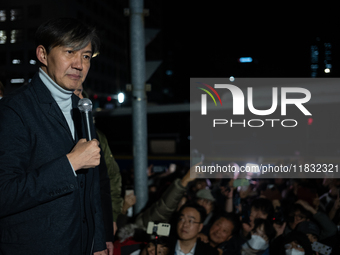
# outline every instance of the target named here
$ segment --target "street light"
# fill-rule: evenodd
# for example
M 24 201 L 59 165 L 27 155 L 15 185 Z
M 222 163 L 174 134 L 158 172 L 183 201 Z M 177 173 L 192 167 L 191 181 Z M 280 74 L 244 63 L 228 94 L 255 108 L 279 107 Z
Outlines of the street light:
M 118 95 L 118 101 L 119 103 L 123 103 L 125 99 L 125 97 L 124 93 L 120 92 Z

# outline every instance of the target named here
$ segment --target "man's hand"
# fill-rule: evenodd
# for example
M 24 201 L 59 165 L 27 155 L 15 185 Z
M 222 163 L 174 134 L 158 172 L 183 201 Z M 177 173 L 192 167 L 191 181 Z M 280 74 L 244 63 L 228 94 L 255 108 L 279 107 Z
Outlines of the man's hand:
M 276 237 L 277 237 L 283 234 L 284 231 L 286 226 L 286 222 L 285 222 L 281 225 L 274 223 L 273 226 L 276 231 Z
M 100 154 L 99 141 L 95 139 L 94 139 L 90 141 L 86 141 L 86 139 L 80 139 L 70 153 L 66 155 L 74 170 L 76 171 L 82 169 L 93 168 L 99 165 L 100 163 Z
M 106 242 L 107 249 L 108 253 L 108 255 L 113 255 L 113 253 L 114 247 L 113 242 Z
M 242 228 L 244 237 L 245 237 L 250 233 L 253 228 L 253 226 L 250 226 L 252 225 L 246 223 L 242 223 Z
M 340 198 L 339 195 L 335 201 L 333 206 L 334 210 L 338 210 L 340 207 Z
M 202 242 L 207 243 L 209 242 L 209 240 L 208 236 L 202 233 L 200 233 L 196 236 L 201 239 Z
M 298 204 L 302 205 L 305 209 L 309 211 L 313 214 L 316 214 L 317 212 L 317 210 L 316 210 L 305 201 L 300 199 L 301 200 L 299 200 L 295 203 Z
M 126 214 L 128 209 L 136 203 L 136 196 L 132 193 L 128 195 L 125 195 L 124 200 L 123 206 L 122 209 L 122 214 Z
M 94 255 L 108 255 L 107 250 L 102 250 L 104 251 L 95 252 Z
M 117 225 L 116 222 L 113 222 L 113 236 L 117 235 L 116 234 L 117 229 Z
M 227 198 L 233 198 L 233 187 L 230 187 L 229 189 L 223 186 L 221 187 L 220 188 L 221 194 Z
M 189 184 L 188 183 L 196 179 L 198 174 L 195 170 L 196 168 L 196 166 L 198 166 L 202 164 L 202 162 L 200 162 L 196 164 L 189 169 L 189 170 L 181 180 L 181 184 L 184 188 L 185 187 Z

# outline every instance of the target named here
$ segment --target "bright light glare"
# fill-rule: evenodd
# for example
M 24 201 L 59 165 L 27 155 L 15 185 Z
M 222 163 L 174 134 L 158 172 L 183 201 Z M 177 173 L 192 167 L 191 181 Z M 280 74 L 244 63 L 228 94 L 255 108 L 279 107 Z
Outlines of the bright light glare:
M 258 164 L 251 163 L 247 163 L 245 167 L 247 171 L 247 178 L 251 178 L 251 176 L 256 175 L 259 173 L 260 173 L 260 169 Z
M 13 83 L 24 83 L 25 80 L 23 78 L 19 78 L 17 79 L 11 79 L 10 82 Z
M 325 74 L 326 73 L 330 73 L 330 69 L 329 68 L 325 68 L 327 69 L 324 69 Z
M 125 98 L 125 97 L 124 93 L 120 92 L 118 95 L 118 101 L 119 103 L 123 103 Z
M 239 57 L 239 62 L 242 63 L 250 63 L 254 60 L 250 57 L 241 57 L 240 59 Z

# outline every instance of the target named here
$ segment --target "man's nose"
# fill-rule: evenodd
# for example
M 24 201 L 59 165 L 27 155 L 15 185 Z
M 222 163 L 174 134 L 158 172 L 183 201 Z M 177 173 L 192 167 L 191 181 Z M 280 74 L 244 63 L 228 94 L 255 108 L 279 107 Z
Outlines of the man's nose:
M 72 68 L 76 69 L 81 71 L 83 68 L 83 61 L 82 56 L 77 54 L 74 58 L 72 64 Z
M 189 221 L 185 220 L 184 222 L 183 220 L 183 226 L 189 226 L 190 225 Z

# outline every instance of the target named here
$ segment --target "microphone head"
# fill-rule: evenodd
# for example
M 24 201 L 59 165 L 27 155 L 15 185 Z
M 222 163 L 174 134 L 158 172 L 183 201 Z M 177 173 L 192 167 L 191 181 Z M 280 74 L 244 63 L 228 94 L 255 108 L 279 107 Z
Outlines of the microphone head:
M 87 98 L 82 98 L 84 99 L 80 99 L 78 103 L 78 109 L 82 112 L 88 112 L 92 111 L 92 104 L 91 100 Z

